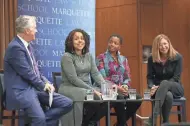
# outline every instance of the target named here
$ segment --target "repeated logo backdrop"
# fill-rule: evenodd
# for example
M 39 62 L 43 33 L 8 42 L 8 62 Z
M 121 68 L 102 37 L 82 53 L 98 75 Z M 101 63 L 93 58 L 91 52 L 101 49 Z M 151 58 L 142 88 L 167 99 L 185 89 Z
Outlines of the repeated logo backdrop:
M 65 40 L 69 32 L 75 28 L 79 28 L 83 29 L 88 32 L 91 38 L 90 48 L 90 52 L 95 56 L 95 0 L 18 0 L 18 15 L 29 15 L 36 16 L 37 20 L 37 29 L 38 31 L 36 35 L 36 40 L 32 42 L 32 43 L 37 61 L 39 67 L 42 72 L 48 79 L 52 80 L 51 72 L 61 72 L 61 57 L 63 56 L 65 47 L 64 46 Z

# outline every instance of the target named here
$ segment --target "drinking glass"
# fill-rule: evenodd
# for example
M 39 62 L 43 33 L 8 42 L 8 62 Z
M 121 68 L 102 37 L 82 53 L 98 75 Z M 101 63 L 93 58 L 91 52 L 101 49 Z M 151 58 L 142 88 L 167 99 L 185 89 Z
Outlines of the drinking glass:
M 150 99 L 151 97 L 150 93 L 150 89 L 146 89 L 144 92 L 144 99 Z
M 129 98 L 132 99 L 136 99 L 136 89 L 128 89 L 129 94 Z
M 112 89 L 113 91 L 112 87 L 113 83 L 109 81 L 106 81 L 101 83 L 101 87 L 102 99 L 105 100 L 111 100 L 112 98 L 112 91 L 113 93 Z
M 112 96 L 112 100 L 117 100 L 117 94 L 118 96 L 117 89 L 117 85 L 113 85 L 115 86 L 112 86 L 112 94 L 111 92 Z
M 86 92 L 86 100 L 94 100 L 94 91 L 90 89 L 89 88 Z

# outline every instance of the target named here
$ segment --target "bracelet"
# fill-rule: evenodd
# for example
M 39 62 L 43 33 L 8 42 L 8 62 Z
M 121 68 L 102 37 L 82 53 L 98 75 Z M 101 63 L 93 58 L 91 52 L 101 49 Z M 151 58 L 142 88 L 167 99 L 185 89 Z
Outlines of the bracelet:
M 128 85 L 122 85 L 120 86 L 126 90 L 128 90 Z

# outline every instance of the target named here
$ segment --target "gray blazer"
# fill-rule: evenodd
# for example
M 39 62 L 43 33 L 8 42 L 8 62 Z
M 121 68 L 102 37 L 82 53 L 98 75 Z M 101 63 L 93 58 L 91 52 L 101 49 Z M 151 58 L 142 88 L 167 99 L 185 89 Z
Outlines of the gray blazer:
M 86 54 L 82 56 L 77 56 L 79 55 L 69 53 L 65 53 L 63 57 L 62 58 L 61 66 L 62 70 L 62 79 L 63 83 L 61 84 L 59 89 L 59 93 L 64 95 L 72 99 L 73 101 L 84 100 L 86 95 L 86 90 L 88 89 L 92 89 L 96 88 L 92 86 L 91 79 L 90 80 L 91 76 L 93 79 L 100 88 L 101 83 L 105 82 L 105 81 L 99 72 L 97 68 L 94 60 L 91 54 L 89 53 Z M 79 102 L 81 103 L 77 102 L 79 103 L 75 103 L 75 126 L 81 126 L 83 114 L 83 103 Z M 62 125 L 65 126 L 74 126 L 73 121 L 73 111 L 71 111 L 71 112 L 64 116 L 63 115 L 62 121 Z

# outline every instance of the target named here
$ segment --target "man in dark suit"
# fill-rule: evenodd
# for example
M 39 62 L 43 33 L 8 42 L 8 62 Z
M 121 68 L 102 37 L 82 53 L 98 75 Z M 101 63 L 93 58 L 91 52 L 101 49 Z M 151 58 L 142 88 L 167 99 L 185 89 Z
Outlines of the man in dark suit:
M 72 108 L 72 100 L 62 95 L 58 94 L 54 92 L 53 95 L 53 101 L 51 107 L 47 111 L 43 111 L 41 106 L 49 106 L 49 96 L 48 92 L 52 92 L 55 90 L 53 85 L 40 73 L 35 60 L 30 43 L 33 40 L 35 40 L 35 33 L 37 32 L 36 25 L 36 18 L 32 16 L 23 15 L 16 18 L 16 29 L 17 35 L 9 44 L 7 49 L 5 53 L 4 62 L 4 79 L 6 95 L 6 105 L 7 109 L 11 110 L 16 109 L 23 109 L 25 113 L 30 120 L 31 126 L 55 126 L 58 119 L 63 115 L 69 112 Z

